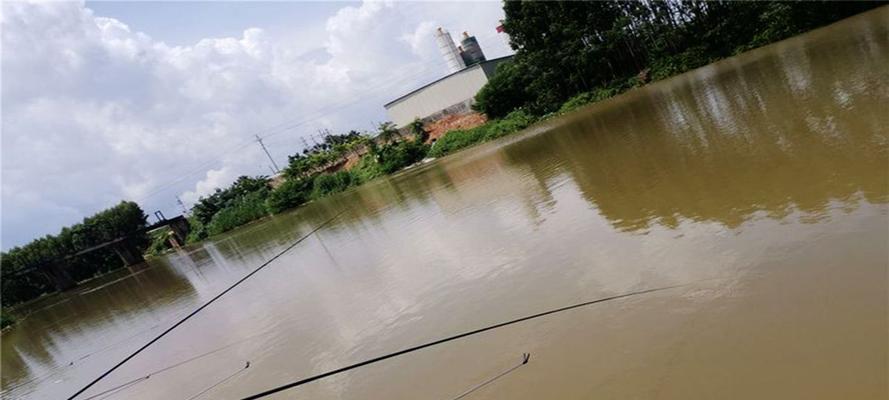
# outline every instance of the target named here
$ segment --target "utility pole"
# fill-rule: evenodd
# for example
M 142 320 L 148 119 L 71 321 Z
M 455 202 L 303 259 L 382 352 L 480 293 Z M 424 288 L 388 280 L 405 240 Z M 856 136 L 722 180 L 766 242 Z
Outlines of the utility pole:
M 271 162 L 274 167 L 275 173 L 279 173 L 280 171 L 277 164 L 276 163 L 272 157 L 263 143 L 261 138 L 257 135 L 255 135 L 258 143 L 259 143 Z
M 301 136 L 300 138 L 302 142 L 303 146 L 303 154 L 305 154 L 305 153 L 309 148 L 308 142 L 306 140 L 305 136 Z
M 176 198 L 177 202 L 182 209 L 183 215 L 187 215 L 188 213 L 188 211 L 186 207 L 182 201 L 177 195 Z

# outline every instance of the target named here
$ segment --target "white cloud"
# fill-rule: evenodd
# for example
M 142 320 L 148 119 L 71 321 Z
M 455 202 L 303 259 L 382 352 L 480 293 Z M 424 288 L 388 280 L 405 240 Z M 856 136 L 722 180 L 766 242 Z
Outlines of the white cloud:
M 224 187 L 232 183 L 238 175 L 229 167 L 223 167 L 219 169 L 212 169 L 207 172 L 204 179 L 197 183 L 194 190 L 187 191 L 181 195 L 181 200 L 189 206 L 195 203 L 202 197 L 213 193 L 216 188 Z
M 4 249 L 58 229 L 125 198 L 139 201 L 147 213 L 159 208 L 173 213 L 177 194 L 190 202 L 241 175 L 267 174 L 269 162 L 256 144 L 250 142 L 254 134 L 274 134 L 265 141 L 279 164 L 302 146 L 300 138 L 326 126 L 336 131 L 369 128 L 368 123 L 385 119 L 382 104 L 409 89 L 446 73 L 430 33 L 438 21 L 453 31 L 475 30 L 489 57 L 507 54 L 507 48 L 489 34 L 503 14 L 498 3 L 389 3 L 365 2 L 358 6 L 344 6 L 325 21 L 299 21 L 300 34 L 276 32 L 275 36 L 260 27 L 245 29 L 240 37 L 206 38 L 186 46 L 168 46 L 114 18 L 96 15 L 81 2 L 30 3 L 2 2 L 2 245 Z

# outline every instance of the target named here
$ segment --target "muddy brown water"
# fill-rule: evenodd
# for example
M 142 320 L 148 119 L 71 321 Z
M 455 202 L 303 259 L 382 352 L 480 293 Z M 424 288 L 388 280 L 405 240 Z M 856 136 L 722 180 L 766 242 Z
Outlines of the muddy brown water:
M 664 81 L 538 126 L 522 134 L 460 153 L 253 225 L 193 249 L 149 262 L 148 266 L 120 272 L 32 305 L 30 315 L 2 336 L 3 398 L 63 399 L 182 316 L 340 210 L 346 213 L 90 390 L 91 395 L 155 370 L 224 346 L 229 347 L 111 394 L 110 399 L 187 399 L 251 363 L 251 367 L 201 395 L 206 399 L 238 398 L 295 379 L 477 327 L 578 302 L 643 289 L 674 285 L 683 287 L 591 306 L 518 324 L 387 361 L 284 392 L 278 398 L 325 399 L 450 399 L 518 362 L 523 352 L 531 353 L 531 362 L 467 397 L 472 399 L 715 398 L 885 399 L 889 397 L 887 275 L 889 267 L 889 7 Z

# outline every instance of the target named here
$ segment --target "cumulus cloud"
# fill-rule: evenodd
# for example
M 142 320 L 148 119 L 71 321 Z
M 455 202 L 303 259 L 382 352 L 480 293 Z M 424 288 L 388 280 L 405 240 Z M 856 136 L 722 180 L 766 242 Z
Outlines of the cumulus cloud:
M 367 2 L 341 8 L 324 21 L 297 21 L 300 29 L 314 32 L 325 40 L 308 40 L 305 35 L 266 32 L 261 26 L 247 29 L 238 37 L 204 38 L 190 45 L 170 46 L 128 26 L 126 22 L 96 14 L 81 2 L 2 2 L 2 245 L 4 249 L 58 229 L 124 199 L 137 200 L 149 214 L 157 208 L 175 214 L 177 196 L 190 203 L 243 175 L 267 174 L 269 162 L 256 143 L 250 142 L 254 134 L 263 135 L 279 165 L 302 147 L 302 138 L 324 127 L 337 131 L 368 128 L 369 121 L 385 120 L 382 104 L 409 89 L 446 73 L 430 33 L 440 21 L 455 30 L 473 29 L 491 31 L 503 14 L 498 3 L 460 4 Z M 509 51 L 501 41 L 478 36 L 489 56 L 504 55 Z M 466 7 L 477 7 L 478 12 L 467 13 Z

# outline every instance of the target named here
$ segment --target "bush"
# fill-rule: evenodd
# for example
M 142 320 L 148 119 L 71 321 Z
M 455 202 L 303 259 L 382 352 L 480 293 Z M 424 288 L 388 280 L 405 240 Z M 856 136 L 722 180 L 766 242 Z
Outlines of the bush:
M 296 207 L 308 201 L 313 185 L 313 178 L 308 178 L 298 179 L 290 178 L 269 194 L 266 204 L 269 211 L 273 213 L 279 213 L 285 210 Z
M 439 157 L 478 143 L 501 137 L 521 130 L 532 124 L 536 120 L 534 117 L 522 110 L 518 110 L 512 112 L 502 119 L 489 121 L 481 126 L 466 130 L 454 130 L 447 133 L 438 140 L 429 152 L 429 156 Z
M 523 63 L 508 61 L 498 65 L 495 73 L 491 78 L 479 91 L 475 98 L 474 109 L 485 114 L 491 119 L 503 118 L 512 111 L 522 106 L 530 96 L 527 92 L 527 88 L 530 82 L 530 74 Z
M 656 81 L 670 77 L 693 69 L 707 64 L 712 61 L 706 56 L 704 47 L 693 47 L 683 52 L 675 55 L 665 56 L 654 61 L 651 66 L 651 78 Z
M 377 151 L 376 159 L 382 172 L 386 174 L 390 174 L 409 166 L 423 159 L 426 155 L 429 147 L 418 141 L 401 141 L 394 144 L 384 146 Z
M 592 91 L 582 93 L 571 98 L 562 105 L 557 113 L 558 114 L 564 114 L 574 110 L 582 106 L 607 99 L 621 93 L 634 86 L 633 80 L 628 80 L 621 83 L 613 83 L 609 86 L 598 88 Z
M 356 176 L 349 171 L 341 171 L 334 173 L 318 175 L 314 180 L 311 195 L 311 199 L 318 199 L 334 193 L 340 192 L 360 183 Z
M 234 200 L 234 204 L 221 210 L 215 214 L 209 224 L 207 224 L 207 233 L 210 235 L 215 235 L 226 232 L 254 220 L 267 216 L 266 199 L 268 195 L 268 191 L 264 189 L 243 195 Z
M 187 218 L 189 225 L 190 230 L 186 240 L 187 243 L 194 243 L 204 239 L 208 237 L 207 227 L 197 218 L 192 215 Z
M 385 175 L 376 159 L 376 151 L 365 155 L 359 160 L 358 164 L 353 167 L 350 171 L 360 183 L 364 183 L 383 175 Z

